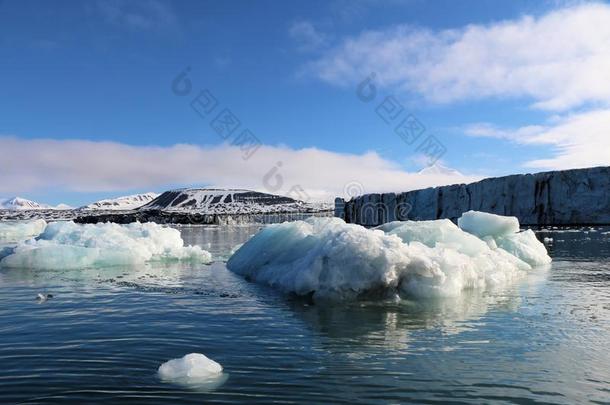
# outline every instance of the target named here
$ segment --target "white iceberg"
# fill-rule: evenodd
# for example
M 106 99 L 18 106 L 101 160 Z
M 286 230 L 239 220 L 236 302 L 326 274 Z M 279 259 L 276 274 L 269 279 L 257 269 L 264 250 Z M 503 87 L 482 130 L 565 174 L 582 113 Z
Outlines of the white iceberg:
M 36 220 L 24 221 L 12 221 L 0 222 L 0 244 L 9 243 L 17 243 L 39 235 L 43 232 L 47 225 L 45 221 L 41 219 Z
M 454 223 L 447 219 L 431 221 L 397 221 L 384 224 L 376 228 L 381 230 L 390 235 L 397 235 L 404 243 L 419 242 L 429 247 L 444 247 L 456 250 L 469 256 L 473 256 L 482 252 L 486 251 L 488 247 L 487 243 L 475 236 L 464 232 L 454 225 Z
M 517 257 L 534 267 L 550 263 L 551 260 L 543 243 L 539 242 L 532 230 L 527 230 L 519 233 L 520 225 L 517 218 L 503 216 L 481 212 L 469 211 L 462 215 L 458 220 L 458 224 L 459 228 L 467 232 L 482 238 L 493 248 L 497 247 L 501 248 L 512 255 Z
M 220 385 L 225 381 L 227 376 L 223 374 L 223 368 L 220 364 L 200 353 L 190 353 L 181 358 L 173 359 L 166 362 L 161 365 L 158 370 L 158 375 L 162 380 L 196 388 L 212 389 Z
M 376 229 L 368 229 L 359 225 L 349 224 L 338 218 L 311 218 L 306 220 L 268 226 L 243 245 L 228 261 L 227 268 L 252 280 L 270 285 L 283 291 L 300 295 L 312 295 L 314 299 L 349 299 L 373 294 L 388 297 L 395 295 L 414 297 L 447 297 L 456 296 L 466 289 L 485 289 L 505 285 L 536 266 L 550 261 L 543 244 L 528 232 L 507 234 L 508 229 L 501 230 L 502 237 L 481 239 L 460 229 L 448 220 L 416 222 L 410 221 L 385 224 Z
M 35 239 L 26 240 L 0 256 L 0 268 L 61 269 L 76 269 L 90 267 L 99 267 L 143 264 L 152 261 L 174 261 L 179 260 L 206 263 L 211 261 L 210 253 L 196 246 L 185 246 L 178 230 L 151 223 L 134 223 L 127 225 L 108 223 L 83 225 L 72 222 L 55 222 L 47 225 L 43 232 Z
M 467 232 L 482 238 L 489 236 L 494 237 L 502 236 L 517 233 L 520 229 L 520 225 L 518 219 L 515 217 L 502 216 L 483 212 L 469 211 L 462 214 L 458 221 L 459 228 Z
M 531 230 L 527 230 L 522 232 L 503 236 L 495 238 L 497 245 L 509 253 L 520 258 L 529 264 L 534 267 L 550 263 L 551 259 L 548 255 L 546 248 L 543 243 L 540 243 L 536 237 L 535 233 Z

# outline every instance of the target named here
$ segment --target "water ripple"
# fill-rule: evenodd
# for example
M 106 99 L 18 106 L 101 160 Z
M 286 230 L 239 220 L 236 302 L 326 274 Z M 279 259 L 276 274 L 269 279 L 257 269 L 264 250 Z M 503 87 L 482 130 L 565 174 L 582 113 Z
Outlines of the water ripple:
M 89 269 L 80 271 L 36 272 L 25 270 L 3 271 L 0 275 L 0 403 L 98 403 L 102 402 L 159 403 L 410 403 L 607 403 L 610 396 L 610 333 L 610 242 L 574 232 L 554 236 L 553 253 L 557 257 L 550 272 L 532 277 L 504 292 L 466 295 L 457 300 L 391 303 L 365 302 L 347 305 L 314 305 L 282 295 L 267 287 L 252 284 L 226 270 L 222 261 L 209 266 L 185 265 L 148 266 L 136 269 Z M 155 372 L 163 361 L 199 351 L 222 364 L 228 374 L 226 383 L 212 391 L 196 390 L 160 381 Z M 192 228 L 185 236 L 203 245 L 213 242 L 210 248 L 221 258 L 251 233 L 250 229 L 223 236 L 222 228 L 203 231 Z M 37 292 L 53 292 L 54 298 L 40 305 L 35 300 Z

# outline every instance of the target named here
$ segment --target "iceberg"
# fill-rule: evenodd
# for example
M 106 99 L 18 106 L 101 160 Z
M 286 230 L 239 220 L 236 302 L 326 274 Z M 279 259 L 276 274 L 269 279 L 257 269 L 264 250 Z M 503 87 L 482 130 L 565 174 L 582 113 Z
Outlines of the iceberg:
M 515 217 L 510 217 L 497 215 L 484 212 L 469 211 L 462 214 L 462 215 L 458 220 L 458 227 L 463 230 L 479 237 L 483 238 L 488 236 L 495 237 L 513 234 L 519 232 L 520 226 L 518 219 Z
M 39 220 L 21 221 L 14 221 L 0 222 L 0 244 L 13 243 L 17 243 L 39 235 L 46 228 L 47 224 L 43 219 L 37 219 Z
M 507 235 L 496 238 L 495 240 L 498 246 L 511 254 L 520 258 L 533 267 L 539 266 L 550 263 L 551 259 L 548 255 L 546 248 L 543 243 L 540 243 L 536 237 L 535 233 L 531 230 L 527 230 L 522 232 Z
M 512 255 L 517 257 L 534 267 L 550 263 L 551 260 L 543 243 L 539 242 L 532 230 L 527 230 L 519 233 L 520 225 L 516 217 L 507 217 L 483 212 L 469 211 L 461 216 L 458 220 L 458 227 L 467 232 L 482 238 L 492 245 L 501 248 Z
M 8 251 L 4 250 L 0 256 L 0 268 L 61 269 L 76 269 L 90 267 L 100 267 L 143 264 L 147 262 L 162 261 L 189 261 L 207 263 L 211 262 L 211 254 L 197 246 L 185 246 L 178 230 L 151 223 L 135 223 L 124 225 L 108 223 L 83 225 L 72 222 L 54 222 L 47 225 L 36 239 L 30 239 L 17 244 Z
M 376 228 L 383 231 L 387 234 L 399 236 L 404 243 L 419 242 L 424 244 L 429 247 L 438 247 L 442 246 L 454 249 L 469 256 L 473 256 L 486 250 L 487 248 L 487 243 L 475 236 L 464 232 L 447 219 L 431 221 L 396 221 L 381 225 Z
M 161 365 L 158 370 L 159 377 L 163 380 L 187 386 L 199 388 L 215 388 L 220 385 L 225 381 L 227 376 L 223 375 L 223 368 L 220 364 L 200 353 L 190 353 L 181 358 L 173 359 L 166 362 Z
M 536 266 L 549 263 L 550 259 L 543 244 L 537 240 L 533 232 L 509 233 L 520 229 L 504 225 L 495 227 L 478 217 L 475 222 L 481 227 L 468 228 L 476 234 L 485 234 L 493 229 L 497 237 L 488 236 L 485 240 L 461 229 L 449 220 L 392 222 L 373 229 L 354 224 L 348 224 L 338 218 L 310 218 L 306 220 L 272 225 L 263 229 L 237 250 L 227 262 L 228 269 L 251 280 L 269 285 L 285 292 L 318 299 L 342 300 L 378 296 L 385 298 L 396 296 L 411 298 L 456 297 L 467 289 L 490 289 L 505 285 L 519 278 Z M 512 219 L 500 223 L 514 223 Z

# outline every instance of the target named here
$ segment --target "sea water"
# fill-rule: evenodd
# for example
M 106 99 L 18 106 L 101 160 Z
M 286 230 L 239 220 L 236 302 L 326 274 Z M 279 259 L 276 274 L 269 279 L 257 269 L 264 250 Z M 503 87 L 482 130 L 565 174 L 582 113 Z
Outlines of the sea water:
M 175 262 L 148 263 L 127 267 L 39 270 L 20 268 L 0 269 L 0 403 L 90 403 L 108 401 L 143 403 L 419 403 L 426 402 L 605 403 L 610 401 L 610 278 L 610 228 L 548 229 L 537 231 L 553 259 L 550 269 L 535 271 L 499 290 L 469 291 L 451 299 L 360 301 L 330 304 L 294 297 L 267 285 L 254 283 L 226 269 L 226 259 L 258 230 L 260 226 L 178 228 L 186 244 L 198 246 L 212 254 L 213 263 Z M 213 384 L 187 385 L 159 377 L 160 365 L 191 353 L 201 353 L 223 366 L 223 377 Z M 53 295 L 47 300 L 36 300 L 39 293 Z

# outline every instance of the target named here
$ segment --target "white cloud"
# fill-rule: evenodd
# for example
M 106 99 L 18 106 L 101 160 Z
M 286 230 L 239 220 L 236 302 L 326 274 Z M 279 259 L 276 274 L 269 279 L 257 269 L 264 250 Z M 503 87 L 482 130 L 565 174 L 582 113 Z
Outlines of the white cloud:
M 545 126 L 528 126 L 515 129 L 506 129 L 498 128 L 490 124 L 478 124 L 466 129 L 467 133 L 474 136 L 483 136 L 507 139 L 525 145 L 547 145 L 552 148 L 553 157 L 546 159 L 539 159 L 526 162 L 524 166 L 542 169 L 563 169 L 610 165 L 610 109 L 599 109 L 591 111 L 571 114 L 560 118 L 555 117 Z
M 311 148 L 297 150 L 283 147 L 262 146 L 249 160 L 244 161 L 239 147 L 225 145 L 207 148 L 191 145 L 176 145 L 168 147 L 148 146 L 135 146 L 111 142 L 96 142 L 80 140 L 24 139 L 13 137 L 0 137 L 0 193 L 13 194 L 44 189 L 56 189 L 83 192 L 104 192 L 165 187 L 171 185 L 202 185 L 246 188 L 286 195 L 293 186 L 301 186 L 312 199 L 331 199 L 336 196 L 344 196 L 346 185 L 354 186 L 365 192 L 404 191 L 437 185 L 468 182 L 480 179 L 474 176 L 426 175 L 406 172 L 397 165 L 372 152 L 359 155 L 338 153 Z
M 311 22 L 307 21 L 297 21 L 292 24 L 289 29 L 289 34 L 298 44 L 298 49 L 302 51 L 315 51 L 325 46 L 327 42 L 327 38 L 325 34 L 317 30 Z
M 592 103 L 610 104 L 610 11 L 610 5 L 594 3 L 562 8 L 538 17 L 527 16 L 514 20 L 503 21 L 487 25 L 470 25 L 454 30 L 436 31 L 404 25 L 377 31 L 368 31 L 345 40 L 308 66 L 311 71 L 325 81 L 341 85 L 354 85 L 373 72 L 377 72 L 380 84 L 401 92 L 415 93 L 432 102 L 443 103 L 492 97 L 525 97 L 531 100 L 536 108 L 559 111 Z
M 532 125 L 526 126 L 516 129 L 509 129 L 501 128 L 489 123 L 476 123 L 468 126 L 464 129 L 465 134 L 474 137 L 482 137 L 502 139 L 510 140 L 518 142 L 525 143 L 533 136 L 544 130 L 546 127 L 539 125 Z
M 96 4 L 97 9 L 106 21 L 112 24 L 123 26 L 135 30 L 147 30 L 165 28 L 176 25 L 177 18 L 168 2 L 159 0 L 140 0 L 136 1 L 122 0 L 98 0 Z

